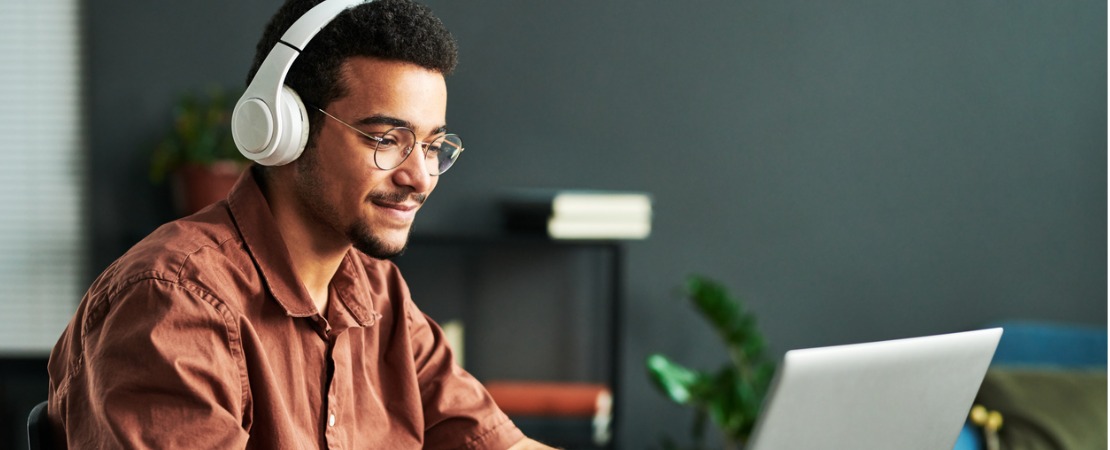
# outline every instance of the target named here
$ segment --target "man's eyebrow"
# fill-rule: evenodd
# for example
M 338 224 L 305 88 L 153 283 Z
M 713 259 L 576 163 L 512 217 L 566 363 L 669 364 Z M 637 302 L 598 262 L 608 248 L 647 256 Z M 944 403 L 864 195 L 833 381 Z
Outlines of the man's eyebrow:
M 403 127 L 415 130 L 415 126 L 412 123 L 402 119 L 384 115 L 374 115 L 359 120 L 355 122 L 355 125 L 367 126 L 376 125 L 388 125 L 394 127 Z M 434 135 L 438 134 L 447 133 L 447 125 L 441 125 L 433 130 L 430 134 Z
M 413 127 L 411 123 L 402 119 L 383 115 L 375 115 L 360 119 L 355 122 L 355 125 L 369 126 L 370 125 L 387 125 L 395 127 L 404 127 L 412 129 Z

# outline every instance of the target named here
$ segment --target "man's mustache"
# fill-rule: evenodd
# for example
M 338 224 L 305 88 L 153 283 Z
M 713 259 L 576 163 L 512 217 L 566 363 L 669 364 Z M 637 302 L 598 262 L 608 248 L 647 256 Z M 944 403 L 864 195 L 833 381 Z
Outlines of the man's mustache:
M 367 201 L 395 204 L 402 203 L 411 197 L 411 199 L 419 205 L 423 204 L 427 198 L 426 194 L 421 194 L 409 192 L 372 192 L 367 196 Z

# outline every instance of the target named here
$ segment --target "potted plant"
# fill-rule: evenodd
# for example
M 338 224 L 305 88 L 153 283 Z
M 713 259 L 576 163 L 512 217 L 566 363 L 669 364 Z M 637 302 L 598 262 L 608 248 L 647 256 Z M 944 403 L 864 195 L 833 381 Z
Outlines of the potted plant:
M 183 94 L 173 108 L 173 127 L 156 147 L 152 156 L 150 177 L 153 182 L 160 183 L 170 179 L 176 209 L 183 215 L 191 214 L 211 203 L 225 198 L 246 165 L 246 159 L 241 156 L 232 139 L 230 127 L 231 111 L 238 96 L 230 95 L 223 89 L 213 87 L 203 96 L 192 93 Z
M 683 292 L 725 342 L 728 354 L 728 363 L 715 372 L 704 372 L 686 368 L 660 354 L 653 354 L 648 357 L 646 363 L 648 373 L 653 385 L 669 399 L 679 404 L 693 407 L 696 412 L 693 430 L 694 448 L 704 448 L 707 419 L 711 420 L 721 432 L 725 447 L 729 449 L 739 449 L 745 444 L 753 429 L 763 400 L 773 376 L 775 366 L 765 353 L 765 342 L 755 323 L 754 315 L 743 310 L 739 300 L 731 296 L 721 284 L 700 276 L 690 276 L 686 282 Z M 668 439 L 664 443 L 665 448 L 678 448 Z

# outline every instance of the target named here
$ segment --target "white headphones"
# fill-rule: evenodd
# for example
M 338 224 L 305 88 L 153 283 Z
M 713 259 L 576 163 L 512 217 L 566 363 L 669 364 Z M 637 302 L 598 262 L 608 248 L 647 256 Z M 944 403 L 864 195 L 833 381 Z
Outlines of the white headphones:
M 338 15 L 347 9 L 374 0 L 326 0 L 312 8 L 295 22 L 282 36 L 278 42 L 265 58 L 234 109 L 231 123 L 233 139 L 241 153 L 249 159 L 266 166 L 284 165 L 297 159 L 305 148 L 309 133 L 308 117 L 305 106 L 296 92 L 284 85 L 284 81 L 295 59 L 314 36 Z

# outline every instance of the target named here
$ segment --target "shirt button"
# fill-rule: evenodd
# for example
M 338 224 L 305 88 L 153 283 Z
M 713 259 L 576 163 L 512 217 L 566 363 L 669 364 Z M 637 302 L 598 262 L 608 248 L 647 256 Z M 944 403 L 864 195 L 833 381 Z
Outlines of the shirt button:
M 336 419 L 334 414 L 332 413 L 333 414 L 329 414 L 328 422 L 328 426 L 331 427 L 332 427 L 335 425 L 335 421 Z

